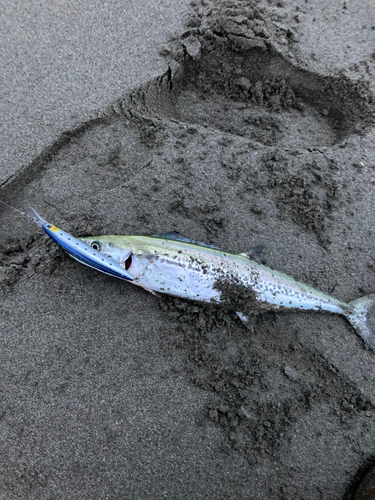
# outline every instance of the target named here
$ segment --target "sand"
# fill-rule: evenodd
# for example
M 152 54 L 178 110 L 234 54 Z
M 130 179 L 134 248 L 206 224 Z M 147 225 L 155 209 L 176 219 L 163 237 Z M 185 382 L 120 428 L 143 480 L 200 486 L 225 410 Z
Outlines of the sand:
M 363 344 L 344 317 L 315 313 L 265 313 L 253 317 L 247 329 L 230 310 L 167 297 L 155 297 L 141 289 L 93 271 L 68 258 L 34 226 L 6 208 L 0 208 L 0 238 L 0 384 L 0 498 L 45 499 L 160 499 L 349 499 L 358 482 L 375 457 L 375 354 Z M 22 209 L 30 205 L 49 221 L 79 237 L 95 234 L 153 234 L 172 230 L 236 253 L 264 244 L 263 263 L 347 301 L 375 291 L 375 230 L 374 63 L 375 15 L 371 3 L 326 2 L 250 2 L 192 2 L 182 29 L 158 36 L 152 49 L 163 58 L 156 75 L 154 66 L 147 79 L 96 101 L 97 115 L 87 117 L 85 98 L 63 133 L 50 140 L 44 135 L 42 151 L 35 155 L 29 146 L 13 172 L 4 171 L 0 199 Z M 32 126 L 32 134 L 44 134 Z

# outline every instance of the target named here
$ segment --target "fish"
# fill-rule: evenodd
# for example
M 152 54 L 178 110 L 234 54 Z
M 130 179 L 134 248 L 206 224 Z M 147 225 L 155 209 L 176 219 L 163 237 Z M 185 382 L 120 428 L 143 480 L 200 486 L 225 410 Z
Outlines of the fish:
M 227 301 L 231 290 L 244 296 L 245 301 L 240 301 L 242 310 L 236 310 L 237 315 L 246 324 L 249 320 L 250 314 L 265 311 L 281 312 L 286 311 L 300 312 L 305 311 L 328 312 L 344 316 L 364 343 L 375 351 L 375 332 L 370 323 L 371 317 L 375 307 L 375 294 L 370 294 L 349 302 L 345 302 L 299 281 L 288 275 L 270 268 L 260 263 L 257 257 L 261 247 L 239 254 L 231 253 L 199 241 L 189 239 L 177 232 L 171 232 L 149 236 L 121 235 L 90 236 L 78 239 L 44 220 L 31 206 L 26 213 L 5 204 L 29 218 L 45 231 L 48 236 L 74 259 L 83 264 L 108 275 L 128 281 L 155 295 L 160 293 L 191 300 L 220 304 Z
M 108 256 L 134 276 L 132 283 L 154 294 L 160 293 L 191 300 L 221 304 L 226 300 L 225 290 L 232 287 L 239 292 L 244 291 L 249 303 L 243 309 L 235 312 L 244 323 L 249 321 L 250 312 L 275 311 L 310 311 L 336 313 L 345 317 L 365 344 L 375 350 L 375 333 L 369 322 L 372 312 L 375 308 L 375 294 L 370 294 L 350 302 L 345 302 L 299 281 L 288 275 L 270 268 L 254 260 L 254 252 L 235 254 L 187 238 L 175 232 L 149 236 L 130 236 L 113 235 L 84 237 L 82 241 Z

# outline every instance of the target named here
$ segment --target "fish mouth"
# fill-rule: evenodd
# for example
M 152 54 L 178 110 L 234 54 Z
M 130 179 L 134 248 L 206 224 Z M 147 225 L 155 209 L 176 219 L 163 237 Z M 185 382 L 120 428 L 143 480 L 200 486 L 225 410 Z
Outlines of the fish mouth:
M 131 266 L 132 264 L 132 255 L 130 252 L 130 255 L 124 259 L 117 263 L 127 271 Z M 107 257 L 111 259 L 115 260 L 111 254 L 103 254 Z
M 126 271 L 131 267 L 132 263 L 132 254 L 130 254 L 128 258 L 125 261 L 124 266 Z
M 65 252 L 77 261 L 81 262 L 87 266 L 99 271 L 110 276 L 124 279 L 128 281 L 133 281 L 134 277 L 130 273 L 124 272 L 119 277 L 119 273 L 115 270 L 113 270 L 107 265 L 102 265 L 96 262 L 94 262 L 89 258 L 80 254 L 71 251 L 67 249 L 62 246 Z
M 129 255 L 129 256 L 117 263 L 122 267 L 127 271 L 131 266 L 132 264 L 132 254 Z M 115 260 L 113 261 L 117 262 L 113 257 L 111 254 L 104 253 L 102 254 L 109 258 Z
M 69 255 L 74 259 L 88 266 L 105 274 L 132 282 L 134 278 L 127 270 L 121 269 L 119 265 L 112 259 L 112 263 L 105 262 L 105 259 L 100 259 L 104 262 L 98 261 L 97 256 L 94 260 L 90 255 L 90 253 L 86 252 L 87 248 L 81 248 L 78 242 L 77 242 L 78 248 L 74 248 L 58 238 L 54 234 L 49 232 L 45 229 L 48 235 Z M 106 254 L 97 251 L 97 253 L 107 258 Z M 84 247 L 88 244 L 84 241 L 80 240 Z M 119 270 L 115 268 L 119 266 Z M 76 241 L 79 241 L 77 238 Z

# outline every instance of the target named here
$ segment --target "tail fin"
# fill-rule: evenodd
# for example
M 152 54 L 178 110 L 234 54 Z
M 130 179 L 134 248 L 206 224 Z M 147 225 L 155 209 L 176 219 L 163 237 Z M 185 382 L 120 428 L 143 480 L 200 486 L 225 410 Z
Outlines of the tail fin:
M 371 294 L 350 302 L 349 301 L 350 310 L 347 315 L 347 318 L 357 333 L 364 341 L 368 345 L 375 350 L 375 331 L 370 323 L 370 313 L 373 308 L 375 313 L 375 294 Z

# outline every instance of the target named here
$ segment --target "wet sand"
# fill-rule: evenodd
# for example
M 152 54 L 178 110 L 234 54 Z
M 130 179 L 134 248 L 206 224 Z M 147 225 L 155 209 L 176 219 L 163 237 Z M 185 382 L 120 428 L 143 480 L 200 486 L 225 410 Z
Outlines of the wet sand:
M 6 209 L 0 208 L 1 371 L 0 430 L 0 498 L 76 499 L 111 498 L 349 499 L 357 480 L 375 456 L 375 357 L 342 317 L 315 313 L 268 313 L 254 316 L 247 328 L 228 310 L 167 297 L 158 298 L 130 284 L 104 276 L 68 258 L 34 226 Z M 182 32 L 170 37 L 167 46 L 159 46 L 165 61 L 160 73 L 118 95 L 106 111 L 74 123 L 2 184 L 1 199 L 21 209 L 32 205 L 43 217 L 78 237 L 96 234 L 153 234 L 173 230 L 236 253 L 263 244 L 263 263 L 347 301 L 375 291 L 374 148 L 374 30 L 371 4 L 334 2 L 324 10 L 324 3 L 276 2 L 217 2 L 193 2 Z

